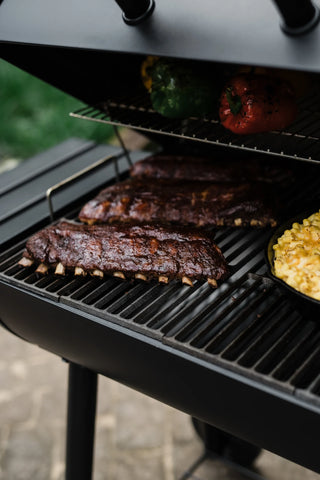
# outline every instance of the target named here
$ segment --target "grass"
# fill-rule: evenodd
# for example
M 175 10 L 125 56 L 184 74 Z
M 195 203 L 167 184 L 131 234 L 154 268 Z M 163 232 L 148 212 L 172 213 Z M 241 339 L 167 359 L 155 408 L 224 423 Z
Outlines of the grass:
M 25 159 L 70 137 L 75 136 L 100 142 L 106 142 L 112 134 L 112 127 L 110 126 L 68 117 L 68 113 L 82 106 L 81 102 L 4 61 L 0 59 L 0 117 L 1 121 L 0 138 L 0 163 L 9 158 Z

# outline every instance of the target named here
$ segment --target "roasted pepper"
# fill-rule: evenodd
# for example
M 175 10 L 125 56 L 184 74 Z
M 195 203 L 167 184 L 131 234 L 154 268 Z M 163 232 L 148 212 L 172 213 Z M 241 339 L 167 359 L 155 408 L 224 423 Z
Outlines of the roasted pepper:
M 154 109 L 163 116 L 171 118 L 186 118 L 192 116 L 201 116 L 211 113 L 217 108 L 218 100 L 218 89 L 212 78 L 211 72 L 203 71 L 196 63 L 169 59 L 160 59 L 154 63 L 148 70 L 152 78 L 150 94 L 150 98 Z
M 231 79 L 226 85 L 221 95 L 219 113 L 221 124 L 226 128 L 237 134 L 251 134 L 283 129 L 289 125 L 295 120 L 297 113 L 297 107 L 293 90 L 289 83 L 273 76 L 249 74 L 239 74 Z
M 300 71 L 296 71 L 285 69 L 272 68 L 262 67 L 258 67 L 242 65 L 240 66 L 235 74 L 245 73 L 249 73 L 257 75 L 265 75 L 275 77 L 283 80 L 289 83 L 293 90 L 296 97 L 297 98 L 303 97 L 308 91 L 310 87 L 310 76 L 304 72 Z
M 152 80 L 151 73 L 153 65 L 159 60 L 159 57 L 153 56 L 147 56 L 142 63 L 141 68 L 141 75 L 142 81 L 145 87 L 148 91 L 150 91 L 152 86 Z

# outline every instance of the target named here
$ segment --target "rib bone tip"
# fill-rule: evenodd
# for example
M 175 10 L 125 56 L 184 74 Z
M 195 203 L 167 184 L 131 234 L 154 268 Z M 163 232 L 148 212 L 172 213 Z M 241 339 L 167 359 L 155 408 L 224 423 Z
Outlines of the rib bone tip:
M 46 274 L 49 268 L 49 266 L 43 263 L 40 263 L 36 270 L 37 273 Z
M 190 278 L 189 278 L 185 276 L 183 276 L 182 279 L 182 283 L 190 286 L 193 286 L 193 283 Z
M 96 269 L 92 271 L 92 275 L 98 277 L 103 278 L 104 274 L 101 270 L 97 269 Z
M 113 276 L 125 280 L 125 276 L 123 272 L 119 271 L 117 271 L 113 273 Z
M 86 271 L 81 267 L 75 267 L 74 275 L 75 274 L 77 276 L 84 276 L 86 275 Z
M 64 275 L 65 273 L 65 269 L 64 265 L 60 262 L 61 263 L 58 263 L 55 270 L 55 274 L 60 275 Z
M 217 287 L 217 282 L 216 280 L 212 278 L 208 278 L 207 280 L 209 285 L 215 288 Z
M 22 257 L 18 263 L 20 265 L 25 267 L 29 267 L 29 266 L 33 265 L 34 261 L 33 260 L 26 257 Z
M 167 284 L 169 282 L 169 278 L 166 276 L 161 275 L 161 276 L 158 277 L 158 281 L 161 283 Z
M 143 274 L 137 273 L 136 275 L 135 273 L 135 278 L 138 279 L 145 281 L 147 281 L 147 277 Z

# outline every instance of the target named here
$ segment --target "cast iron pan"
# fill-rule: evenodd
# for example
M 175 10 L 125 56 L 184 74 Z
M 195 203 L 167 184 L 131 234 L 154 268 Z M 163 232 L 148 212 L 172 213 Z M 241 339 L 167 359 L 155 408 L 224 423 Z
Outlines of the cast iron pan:
M 320 301 L 312 298 L 296 290 L 287 284 L 282 280 L 276 277 L 274 273 L 274 252 L 273 247 L 277 242 L 279 237 L 281 237 L 285 230 L 292 228 L 292 224 L 296 222 L 302 223 L 303 219 L 307 218 L 311 215 L 319 210 L 319 206 L 312 209 L 305 211 L 286 221 L 277 228 L 272 235 L 268 243 L 266 251 L 266 260 L 268 268 L 268 275 L 279 287 L 287 297 L 295 306 L 302 316 L 311 320 L 320 320 Z

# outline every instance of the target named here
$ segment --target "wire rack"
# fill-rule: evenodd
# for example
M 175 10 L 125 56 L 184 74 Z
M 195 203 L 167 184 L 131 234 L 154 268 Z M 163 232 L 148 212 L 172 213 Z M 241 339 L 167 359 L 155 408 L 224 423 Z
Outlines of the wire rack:
M 178 138 L 239 149 L 264 153 L 316 163 L 320 162 L 320 90 L 314 88 L 311 93 L 299 102 L 299 114 L 295 122 L 285 130 L 252 135 L 235 135 L 224 128 L 216 117 L 210 116 L 203 118 L 192 117 L 184 120 L 174 120 L 163 117 L 152 109 L 148 96 L 144 94 L 140 94 L 135 97 L 120 97 L 102 102 L 94 106 L 85 106 L 69 114 L 73 117 L 135 129 L 150 134 L 161 134 Z

